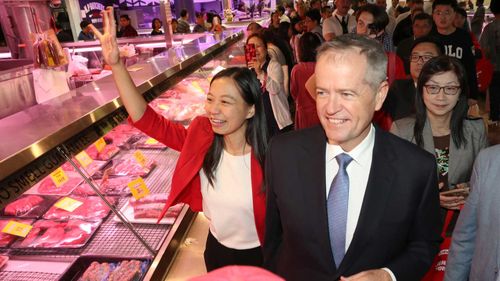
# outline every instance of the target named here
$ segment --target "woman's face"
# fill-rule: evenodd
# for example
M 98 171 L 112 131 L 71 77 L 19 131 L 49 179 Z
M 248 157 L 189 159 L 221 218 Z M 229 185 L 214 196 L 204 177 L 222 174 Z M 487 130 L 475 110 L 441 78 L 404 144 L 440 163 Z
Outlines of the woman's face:
M 302 33 L 304 29 L 304 22 L 302 21 L 300 21 L 294 25 L 295 30 L 299 33 Z
M 154 24 L 155 29 L 160 29 L 162 26 L 162 24 L 160 20 L 156 20 L 155 19 Z
M 225 77 L 212 81 L 205 105 L 205 109 L 213 129 L 214 133 L 228 137 L 245 138 L 245 134 L 247 125 L 247 120 L 252 117 L 254 114 L 255 107 L 246 103 L 234 81 L 230 78 Z
M 262 63 L 266 60 L 267 54 L 267 47 L 261 39 L 257 37 L 253 37 L 248 40 L 249 45 L 250 44 L 254 44 L 255 45 L 256 53 L 256 60 L 261 63 Z
M 436 117 L 444 117 L 451 116 L 452 111 L 458 101 L 460 95 L 461 89 L 458 89 L 454 95 L 446 94 L 445 91 L 451 94 L 456 87 L 460 87 L 459 81 L 456 75 L 453 71 L 446 71 L 448 72 L 439 73 L 432 76 L 430 78 L 424 85 L 423 90 L 423 100 L 427 110 L 427 114 Z M 432 94 L 428 91 L 433 88 L 437 90 L 437 87 L 442 87 L 436 94 Z
M 178 24 L 177 22 L 172 22 L 172 30 L 175 32 L 177 28 Z
M 272 23 L 275 24 L 279 24 L 280 20 L 279 15 L 276 11 L 274 14 L 273 12 L 272 19 Z

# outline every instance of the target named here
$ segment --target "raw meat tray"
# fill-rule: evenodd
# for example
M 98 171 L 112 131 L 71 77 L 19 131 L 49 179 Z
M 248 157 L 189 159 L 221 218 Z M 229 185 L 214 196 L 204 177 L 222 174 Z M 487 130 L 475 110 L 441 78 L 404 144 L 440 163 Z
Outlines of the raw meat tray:
M 25 218 L 36 219 L 41 217 L 60 197 L 58 196 L 38 195 L 31 194 L 27 195 L 23 195 L 19 197 L 14 201 L 8 204 L 0 213 L 3 216 L 10 217 Z
M 142 264 L 142 271 L 141 275 L 136 278 L 132 279 L 134 281 L 138 280 L 142 280 L 151 262 L 152 261 L 144 257 L 140 258 L 134 257 L 107 256 L 106 256 L 86 256 L 82 257 L 79 257 L 71 266 L 60 278 L 59 280 L 64 281 L 77 281 L 82 280 L 81 277 L 93 262 L 104 263 L 110 263 L 117 264 L 124 261 L 129 260 L 139 260 Z
M 102 221 L 89 222 L 78 220 L 71 220 L 67 222 L 59 222 L 48 220 L 38 220 L 33 225 L 33 227 L 29 234 L 23 239 L 19 239 L 10 247 L 17 249 L 47 248 L 52 249 L 67 249 L 80 248 L 86 245 L 100 225 Z

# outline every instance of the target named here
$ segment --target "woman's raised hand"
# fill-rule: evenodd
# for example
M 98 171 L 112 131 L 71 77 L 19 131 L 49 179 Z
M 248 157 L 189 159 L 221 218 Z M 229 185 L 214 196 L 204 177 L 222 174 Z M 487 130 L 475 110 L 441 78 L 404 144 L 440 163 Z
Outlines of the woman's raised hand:
M 96 28 L 91 24 L 90 26 L 92 30 L 95 35 L 101 42 L 102 54 L 106 63 L 111 66 L 115 65 L 121 62 L 119 55 L 119 51 L 118 46 L 116 40 L 116 23 L 112 7 L 107 7 L 106 10 L 101 12 L 103 19 L 103 34 Z

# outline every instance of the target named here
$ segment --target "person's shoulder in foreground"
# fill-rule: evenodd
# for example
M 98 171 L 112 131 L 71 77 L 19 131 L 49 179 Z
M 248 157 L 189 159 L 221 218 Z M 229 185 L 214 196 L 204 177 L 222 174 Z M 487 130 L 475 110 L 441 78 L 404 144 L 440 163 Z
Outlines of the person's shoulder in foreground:
M 500 198 L 500 190 L 497 185 L 500 180 L 500 144 L 482 150 L 477 157 L 474 166 L 471 179 L 471 191 L 461 212 L 454 230 L 444 279 L 446 281 L 465 281 L 470 280 L 493 281 L 498 280 L 498 269 L 500 250 L 496 245 L 500 234 L 500 225 L 492 222 L 500 220 L 500 210 L 497 205 Z

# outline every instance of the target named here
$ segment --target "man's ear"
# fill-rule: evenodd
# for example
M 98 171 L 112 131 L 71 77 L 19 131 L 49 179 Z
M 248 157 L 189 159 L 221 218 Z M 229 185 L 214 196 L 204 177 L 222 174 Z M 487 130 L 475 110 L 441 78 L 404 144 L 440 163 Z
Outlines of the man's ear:
M 379 86 L 377 90 L 376 97 L 376 105 L 375 109 L 376 111 L 380 110 L 385 100 L 389 89 L 389 85 L 387 81 L 388 80 L 384 80 Z

